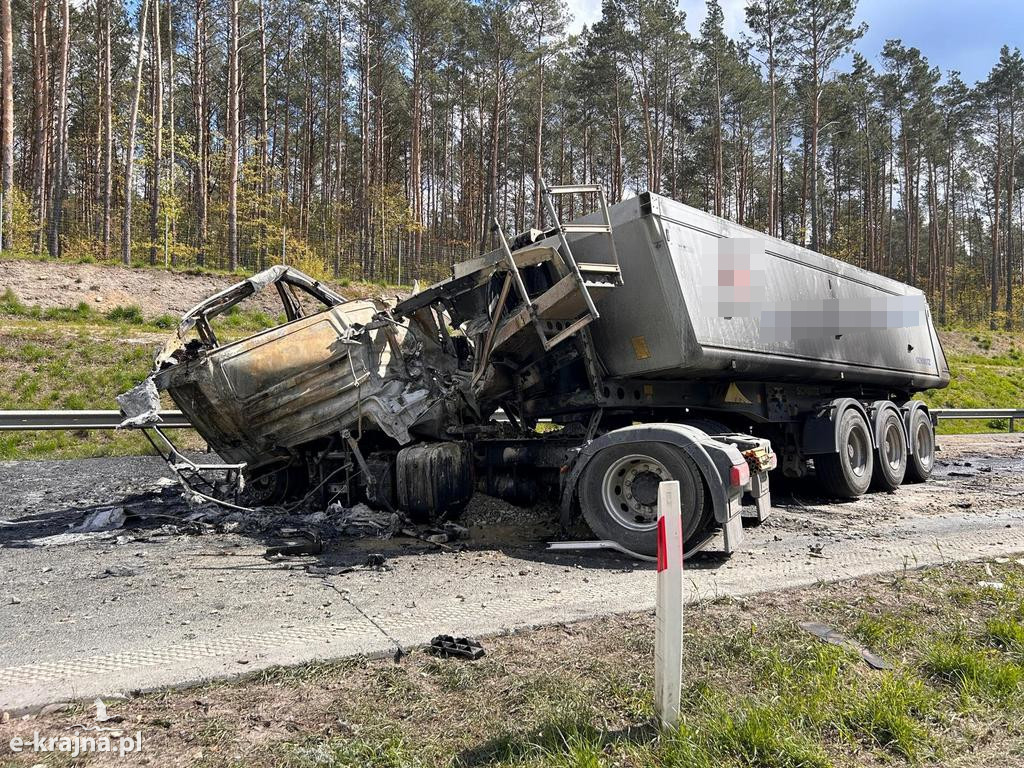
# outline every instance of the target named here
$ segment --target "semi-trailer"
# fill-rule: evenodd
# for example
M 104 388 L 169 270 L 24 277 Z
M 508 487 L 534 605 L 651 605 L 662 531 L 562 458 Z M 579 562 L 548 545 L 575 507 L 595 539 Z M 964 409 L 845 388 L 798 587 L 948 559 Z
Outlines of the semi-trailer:
M 935 437 L 927 407 L 913 394 L 949 383 L 949 371 L 923 295 L 920 290 L 648 192 L 609 206 L 599 185 L 543 186 L 547 226 L 509 237 L 495 224 L 497 249 L 453 266 L 450 278 L 398 301 L 349 300 L 290 267 L 277 266 L 212 297 L 186 314 L 143 390 L 166 390 L 235 475 L 246 480 L 245 503 L 268 503 L 287 497 L 358 500 L 428 518 L 452 514 L 478 489 L 522 503 L 555 500 L 566 528 L 581 514 L 596 536 L 648 556 L 656 549 L 657 484 L 679 480 L 686 547 L 695 549 L 721 527 L 727 552 L 738 545 L 743 517 L 762 519 L 770 509 L 768 472 L 775 468 L 791 478 L 815 474 L 826 493 L 845 498 L 928 478 L 934 461 Z M 280 296 L 287 322 L 238 341 L 220 342 L 216 318 L 253 293 L 273 284 Z M 561 222 L 568 199 L 589 201 L 592 214 Z M 187 460 L 167 442 L 166 456 L 187 471 Z

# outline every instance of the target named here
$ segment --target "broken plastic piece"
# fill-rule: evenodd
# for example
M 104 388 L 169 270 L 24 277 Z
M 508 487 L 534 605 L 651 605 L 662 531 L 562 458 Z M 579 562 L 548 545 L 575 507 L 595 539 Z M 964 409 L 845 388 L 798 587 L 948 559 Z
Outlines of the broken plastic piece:
M 822 642 L 846 648 L 856 653 L 872 668 L 878 670 L 888 670 L 893 668 L 890 664 L 858 643 L 824 624 L 813 622 L 805 622 L 797 624 L 800 628 L 819 638 Z
M 73 533 L 85 533 L 107 531 L 121 528 L 125 524 L 126 515 L 123 507 L 107 507 L 94 511 L 79 526 L 70 528 Z
M 431 643 L 427 650 L 434 655 L 449 657 L 458 657 L 473 660 L 477 660 L 485 655 L 485 651 L 479 642 L 465 637 L 456 638 L 450 635 L 438 635 L 432 639 Z

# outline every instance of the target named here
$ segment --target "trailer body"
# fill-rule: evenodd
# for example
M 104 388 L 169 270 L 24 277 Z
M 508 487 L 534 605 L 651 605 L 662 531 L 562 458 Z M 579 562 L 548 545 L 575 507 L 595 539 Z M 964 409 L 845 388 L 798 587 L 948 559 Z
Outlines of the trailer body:
M 595 348 L 610 377 L 832 382 L 842 376 L 847 383 L 889 387 L 910 392 L 947 385 L 950 374 L 922 292 L 901 283 L 651 193 L 611 206 L 612 222 L 623 283 L 600 301 L 600 318 L 591 326 Z M 571 246 L 580 261 L 601 260 L 606 245 L 593 235 Z

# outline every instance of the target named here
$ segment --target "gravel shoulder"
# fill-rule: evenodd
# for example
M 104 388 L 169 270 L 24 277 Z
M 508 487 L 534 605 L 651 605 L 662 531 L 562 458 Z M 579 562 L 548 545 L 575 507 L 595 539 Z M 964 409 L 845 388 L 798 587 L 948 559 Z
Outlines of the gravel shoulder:
M 157 458 L 130 458 L 0 463 L 0 603 L 0 709 L 23 711 L 53 701 L 229 677 L 268 666 L 362 654 L 392 654 L 443 633 L 480 635 L 652 608 L 655 576 L 651 567 L 611 554 L 546 553 L 543 543 L 556 534 L 552 508 L 521 510 L 479 494 L 464 514 L 471 538 L 455 547 L 442 548 L 414 539 L 328 541 L 322 554 L 274 561 L 263 557 L 273 535 L 177 530 L 163 536 L 158 517 L 142 528 L 90 535 L 65 543 L 46 538 L 66 534 L 99 506 L 140 503 L 155 517 L 172 508 L 174 494 L 165 487 L 167 470 Z M 807 485 L 774 493 L 772 518 L 747 531 L 745 550 L 728 559 L 707 551 L 688 561 L 688 600 L 755 592 L 1024 550 L 1024 435 L 946 436 L 933 481 L 843 504 L 822 502 Z M 369 551 L 385 556 L 387 569 L 363 568 Z M 166 522 L 181 524 L 179 512 Z

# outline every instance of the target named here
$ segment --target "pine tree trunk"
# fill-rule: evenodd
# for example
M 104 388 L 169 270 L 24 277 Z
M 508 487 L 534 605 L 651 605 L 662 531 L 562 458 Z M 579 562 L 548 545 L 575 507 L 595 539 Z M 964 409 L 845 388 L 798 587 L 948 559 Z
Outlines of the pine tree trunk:
M 145 47 L 149 0 L 142 0 L 140 15 L 136 65 L 132 100 L 130 110 L 129 129 L 126 153 L 125 182 L 121 245 L 122 262 L 128 267 L 131 263 L 131 241 L 132 205 L 134 194 L 134 183 L 133 172 L 139 104 L 142 85 L 142 75 Z
M 1012 82 L 1009 103 L 1010 114 L 1009 119 L 1009 135 L 1008 139 L 1009 147 L 1007 169 L 1006 253 L 1005 276 L 1005 327 L 1008 331 L 1013 328 L 1013 297 L 1014 275 L 1013 240 L 1013 197 L 1015 185 L 1016 148 L 1015 131 L 1015 106 Z
M 993 331 L 996 326 L 996 314 L 998 310 L 999 252 L 1001 175 L 1002 165 L 1002 128 L 1001 115 L 997 109 L 996 119 L 995 168 L 994 176 L 993 193 L 994 202 L 992 214 L 990 294 L 990 327 Z
M 103 132 L 104 137 L 102 194 L 103 200 L 103 224 L 102 228 L 103 256 L 105 260 L 110 258 L 112 219 L 113 173 L 112 91 L 110 0 L 104 0 L 103 9 L 104 18 L 103 23 Z
M 153 0 L 153 18 L 152 79 L 151 83 L 153 108 L 152 117 L 153 138 L 149 222 L 149 262 L 152 266 L 157 264 L 159 233 L 159 211 L 161 192 L 163 113 L 163 94 L 161 29 L 160 18 L 160 0 Z
M 259 166 L 260 182 L 257 214 L 260 221 L 259 238 L 258 268 L 262 269 L 266 267 L 267 251 L 266 239 L 267 235 L 266 218 L 268 214 L 266 203 L 269 182 L 268 137 L 268 80 L 265 5 L 264 0 L 259 0 L 258 8 L 260 63 L 261 105 L 258 142 L 259 146 Z
M 11 0 L 0 0 L 0 35 L 2 35 L 2 60 L 0 64 L 2 68 L 2 86 L 0 86 L 0 97 L 3 103 L 2 129 L 0 156 L 0 203 L 2 203 L 2 240 L 0 247 L 4 250 L 11 250 L 13 241 L 14 143 L 13 53 L 13 41 Z
M 54 144 L 54 155 L 51 216 L 48 223 L 47 242 L 50 258 L 57 258 L 61 257 L 61 231 L 65 190 L 65 175 L 67 151 L 67 92 L 70 50 L 70 15 L 69 0 L 61 0 L 61 33 L 59 69 L 57 87 L 56 114 L 56 132 Z
M 229 161 L 228 179 L 227 224 L 227 248 L 228 270 L 235 271 L 239 264 L 237 218 L 237 202 L 239 167 L 239 38 L 239 0 L 229 0 L 228 80 L 228 107 L 227 122 Z
M 173 7 L 172 0 L 167 0 L 167 11 L 168 47 L 167 51 L 168 71 L 167 91 L 168 105 L 168 146 L 169 150 L 168 167 L 168 190 L 171 198 L 176 200 L 176 181 L 175 177 L 176 165 L 175 112 L 175 102 L 174 95 L 175 91 L 174 68 L 175 49 L 173 19 L 172 13 Z M 170 264 L 170 240 L 174 240 L 176 219 L 169 219 L 169 212 L 165 210 L 164 219 L 163 245 L 165 266 Z
M 195 131 L 194 144 L 195 156 L 194 184 L 196 197 L 197 239 L 196 261 L 199 266 L 204 266 L 208 233 L 208 189 L 206 141 L 208 118 L 206 107 L 206 91 L 207 87 L 206 66 L 206 36 L 205 25 L 206 7 L 205 0 L 196 0 L 194 42 L 195 57 L 193 77 L 193 103 L 195 118 Z
M 33 22 L 33 114 L 34 136 L 33 152 L 34 166 L 34 205 L 37 228 L 34 247 L 34 252 L 41 255 L 47 207 L 47 193 L 49 102 L 47 31 L 47 0 L 36 0 L 34 7 Z

